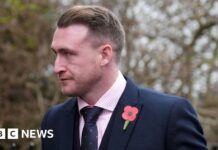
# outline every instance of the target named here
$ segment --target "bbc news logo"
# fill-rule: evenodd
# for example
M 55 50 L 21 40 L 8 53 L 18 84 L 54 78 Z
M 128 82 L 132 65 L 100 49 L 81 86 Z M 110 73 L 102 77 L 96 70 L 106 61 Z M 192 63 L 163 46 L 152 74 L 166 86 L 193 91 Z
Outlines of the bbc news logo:
M 33 129 L 23 130 L 25 129 L 20 130 L 17 128 L 10 128 L 6 129 L 4 128 L 0 128 L 0 139 L 11 139 L 28 138 L 32 139 L 37 138 L 53 138 L 54 136 L 53 130 L 49 129 L 51 130 L 41 130 Z

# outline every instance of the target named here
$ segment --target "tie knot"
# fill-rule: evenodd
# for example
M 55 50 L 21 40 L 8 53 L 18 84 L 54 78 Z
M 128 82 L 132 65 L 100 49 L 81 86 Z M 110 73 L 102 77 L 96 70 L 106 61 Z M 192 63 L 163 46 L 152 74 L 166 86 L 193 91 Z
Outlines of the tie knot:
M 83 115 L 85 123 L 96 123 L 97 120 L 99 116 L 103 109 L 99 107 L 93 106 L 95 107 L 85 107 L 81 110 L 81 114 Z

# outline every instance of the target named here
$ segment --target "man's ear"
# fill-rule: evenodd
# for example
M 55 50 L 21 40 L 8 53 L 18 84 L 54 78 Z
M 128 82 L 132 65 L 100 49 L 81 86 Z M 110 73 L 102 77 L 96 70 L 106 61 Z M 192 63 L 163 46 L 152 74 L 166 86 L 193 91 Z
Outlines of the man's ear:
M 106 65 L 112 60 L 113 54 L 113 49 L 111 45 L 109 44 L 103 44 L 105 45 L 101 46 L 101 54 L 102 58 L 101 56 L 102 60 L 101 58 L 101 64 L 99 65 L 103 66 Z

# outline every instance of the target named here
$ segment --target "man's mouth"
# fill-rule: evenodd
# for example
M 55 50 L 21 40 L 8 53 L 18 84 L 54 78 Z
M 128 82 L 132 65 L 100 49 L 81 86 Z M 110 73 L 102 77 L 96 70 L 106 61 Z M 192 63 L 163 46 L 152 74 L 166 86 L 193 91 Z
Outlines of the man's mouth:
M 70 80 L 74 80 L 72 79 L 74 78 L 70 77 L 59 76 L 59 81 L 62 82 L 69 81 Z
M 68 78 L 60 78 L 59 80 L 63 82 L 63 81 L 67 81 L 71 79 Z

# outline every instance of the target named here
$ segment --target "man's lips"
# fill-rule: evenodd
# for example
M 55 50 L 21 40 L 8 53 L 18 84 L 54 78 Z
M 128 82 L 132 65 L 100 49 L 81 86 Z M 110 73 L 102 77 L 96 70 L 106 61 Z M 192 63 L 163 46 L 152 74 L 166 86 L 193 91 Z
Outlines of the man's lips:
M 60 81 L 65 81 L 70 80 L 72 79 L 65 78 L 61 78 Z
M 63 76 L 59 75 L 59 77 L 58 75 L 59 81 L 64 82 L 65 81 L 74 80 L 74 78 L 69 76 Z
M 71 78 L 59 78 L 59 80 L 63 82 L 64 81 L 74 80 Z
M 66 78 L 61 78 L 63 79 L 59 79 L 59 81 L 61 85 L 65 85 L 69 83 L 70 81 L 70 79 Z

